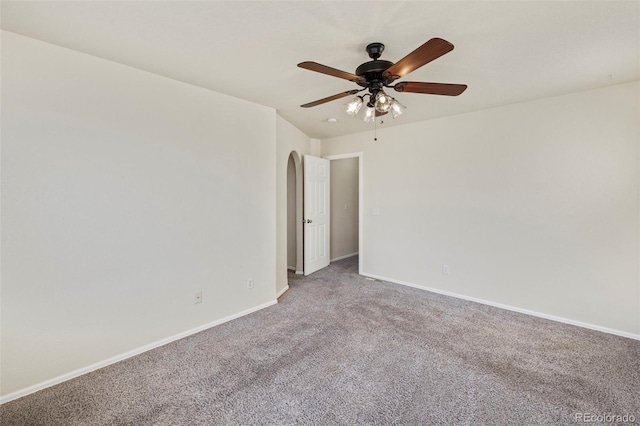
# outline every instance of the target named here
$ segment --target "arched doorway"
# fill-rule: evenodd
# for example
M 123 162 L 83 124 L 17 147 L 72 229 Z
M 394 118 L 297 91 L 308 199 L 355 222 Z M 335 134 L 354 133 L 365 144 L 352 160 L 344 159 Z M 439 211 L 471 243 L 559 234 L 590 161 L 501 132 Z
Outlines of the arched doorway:
M 301 157 L 296 151 L 292 151 L 289 156 L 287 166 L 287 265 L 288 269 L 293 271 L 297 274 L 303 274 L 303 228 L 302 224 L 303 214 L 303 201 L 302 166 Z

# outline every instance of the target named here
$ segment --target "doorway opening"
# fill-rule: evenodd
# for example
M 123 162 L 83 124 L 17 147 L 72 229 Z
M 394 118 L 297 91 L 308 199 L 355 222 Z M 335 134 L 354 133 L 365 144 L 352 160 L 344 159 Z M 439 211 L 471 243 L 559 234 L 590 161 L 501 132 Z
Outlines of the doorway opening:
M 287 268 L 297 274 L 303 274 L 303 227 L 302 223 L 303 215 L 303 195 L 302 172 L 302 164 L 300 156 L 296 151 L 292 151 L 289 156 L 287 166 Z
M 362 219 L 363 213 L 363 152 L 329 156 L 323 158 L 330 160 L 331 175 L 330 186 L 330 256 L 331 262 L 358 255 L 359 273 L 362 274 L 363 256 L 363 223 Z

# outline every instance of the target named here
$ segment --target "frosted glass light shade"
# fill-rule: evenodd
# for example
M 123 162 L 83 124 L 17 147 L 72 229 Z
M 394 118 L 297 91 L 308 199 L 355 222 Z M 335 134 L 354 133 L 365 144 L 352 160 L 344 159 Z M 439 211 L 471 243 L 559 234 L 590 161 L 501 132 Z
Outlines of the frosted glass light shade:
M 390 108 L 393 118 L 395 118 L 403 113 L 406 108 L 406 107 L 394 99 L 392 103 Z
M 362 106 L 363 102 L 362 98 L 358 96 L 356 96 L 353 100 L 345 104 L 346 111 L 348 115 L 357 115 L 359 111 Z
M 370 106 L 366 106 L 368 107 L 364 110 L 365 112 L 363 118 L 364 122 L 373 122 L 375 119 L 375 108 Z
M 384 113 L 388 112 L 391 107 L 393 100 L 392 98 L 381 90 L 376 94 L 375 103 L 375 108 L 378 112 Z

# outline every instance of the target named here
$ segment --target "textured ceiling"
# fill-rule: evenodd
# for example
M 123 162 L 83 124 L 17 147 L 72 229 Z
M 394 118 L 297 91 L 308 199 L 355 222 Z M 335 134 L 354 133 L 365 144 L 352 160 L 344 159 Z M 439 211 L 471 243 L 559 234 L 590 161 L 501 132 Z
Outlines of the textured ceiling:
M 414 72 L 402 80 L 469 84 L 467 91 L 458 97 L 398 93 L 396 98 L 409 108 L 397 119 L 386 118 L 383 126 L 391 126 L 631 81 L 640 79 L 640 2 L 585 2 L 308 2 L 259 2 L 73 1 L 47 1 L 41 2 L 1 1 L 1 27 L 7 30 L 275 108 L 285 118 L 314 139 L 367 131 L 372 125 L 346 115 L 343 109 L 345 98 L 306 110 L 298 105 L 358 87 L 350 82 L 297 68 L 296 63 L 309 60 L 350 72 L 369 59 L 363 47 L 377 40 L 387 45 L 382 58 L 395 62 L 432 37 L 441 37 L 456 45 L 453 51 Z M 328 117 L 338 118 L 338 123 L 326 123 Z

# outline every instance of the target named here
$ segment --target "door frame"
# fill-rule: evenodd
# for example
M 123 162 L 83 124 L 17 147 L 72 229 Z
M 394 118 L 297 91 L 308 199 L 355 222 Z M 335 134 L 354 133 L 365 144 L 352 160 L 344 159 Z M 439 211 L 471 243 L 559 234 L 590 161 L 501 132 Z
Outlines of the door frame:
M 352 158 L 358 158 L 358 175 L 359 201 L 358 199 L 359 207 L 359 214 L 358 218 L 359 222 L 358 226 L 359 238 L 358 245 L 359 259 L 358 272 L 361 276 L 363 273 L 363 260 L 364 256 L 363 239 L 363 224 L 364 202 L 364 195 L 363 170 L 364 152 L 355 152 L 351 153 L 325 156 L 323 158 L 331 161 Z
M 288 164 L 289 158 L 293 158 L 295 173 L 295 187 L 294 191 L 295 205 L 295 239 L 296 251 L 295 274 L 299 275 L 303 275 L 303 255 L 304 237 L 302 219 L 303 221 L 303 169 L 301 156 L 296 150 L 292 150 L 289 155 L 287 162 Z M 287 190 L 287 201 L 290 194 L 288 192 L 288 187 Z M 289 238 L 287 230 L 287 245 Z M 289 265 L 287 260 L 287 268 L 293 265 Z M 287 214 L 287 222 L 290 220 Z

